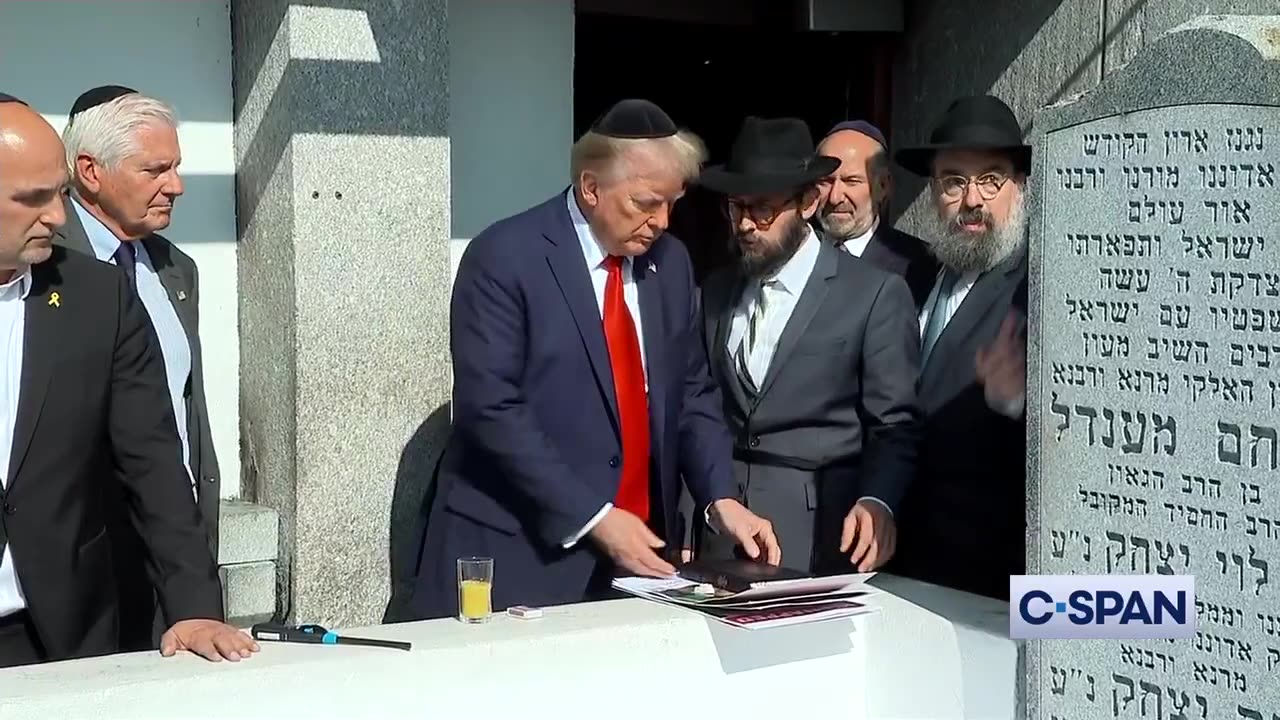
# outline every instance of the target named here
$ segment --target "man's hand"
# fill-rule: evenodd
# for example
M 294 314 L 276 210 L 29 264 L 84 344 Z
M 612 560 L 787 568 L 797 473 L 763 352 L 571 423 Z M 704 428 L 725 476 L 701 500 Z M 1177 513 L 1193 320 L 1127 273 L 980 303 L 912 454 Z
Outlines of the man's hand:
M 781 550 L 771 523 L 767 520 L 751 512 L 735 499 L 726 498 L 713 502 L 711 509 L 712 521 L 724 532 L 734 537 L 752 559 L 759 560 L 763 556 L 768 564 L 776 566 L 781 562 Z
M 183 650 L 190 651 L 216 663 L 224 658 L 234 662 L 249 657 L 260 650 L 258 643 L 248 634 L 219 621 L 207 619 L 193 619 L 177 622 L 161 637 L 161 654 L 166 657 L 170 657 Z
M 978 381 L 983 385 L 986 402 L 992 409 L 1007 415 L 1020 415 L 1026 397 L 1026 345 L 1018 330 L 1018 317 L 1016 311 L 1011 311 L 1002 323 L 999 333 L 992 344 L 979 350 L 976 356 L 975 370 Z
M 589 534 L 607 553 L 616 565 L 640 576 L 669 577 L 676 573 L 676 569 L 654 551 L 665 546 L 665 542 L 658 538 L 635 514 L 613 507 Z
M 887 563 L 891 558 L 896 548 L 896 525 L 889 510 L 875 500 L 858 500 L 843 522 L 840 551 L 843 555 L 851 550 L 850 562 L 857 567 L 858 572 L 871 572 Z

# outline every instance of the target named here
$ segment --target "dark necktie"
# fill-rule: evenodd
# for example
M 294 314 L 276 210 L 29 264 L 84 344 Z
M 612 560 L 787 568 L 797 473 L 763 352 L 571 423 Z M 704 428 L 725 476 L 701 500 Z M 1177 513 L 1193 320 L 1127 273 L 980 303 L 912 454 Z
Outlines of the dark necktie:
M 124 270 L 128 277 L 131 285 L 135 291 L 137 290 L 136 273 L 136 249 L 132 242 L 121 242 L 120 246 L 113 255 L 116 264 Z
M 649 519 L 649 482 L 650 442 L 648 404 L 639 340 L 635 325 L 624 298 L 622 272 L 623 258 L 611 255 L 605 262 L 608 271 L 603 312 L 603 324 L 609 353 L 621 428 L 622 460 L 621 483 L 615 498 L 615 506 L 634 514 L 646 523 Z
M 922 366 L 926 363 L 950 319 L 944 315 L 959 277 L 949 269 L 943 269 L 943 275 L 938 284 L 937 292 L 922 336 L 921 361 Z

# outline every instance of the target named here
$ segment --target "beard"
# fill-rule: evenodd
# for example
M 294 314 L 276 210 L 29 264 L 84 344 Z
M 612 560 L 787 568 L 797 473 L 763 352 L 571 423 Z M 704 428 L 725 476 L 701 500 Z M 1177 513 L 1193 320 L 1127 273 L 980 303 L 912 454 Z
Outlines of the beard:
M 986 208 L 963 210 L 950 220 L 946 220 L 937 212 L 929 213 L 930 251 L 939 262 L 957 274 L 986 272 L 1000 265 L 1024 247 L 1026 224 L 1024 213 L 1024 196 L 1019 195 L 1014 201 L 1006 222 L 998 226 Z M 982 221 L 987 229 L 976 233 L 964 230 L 962 223 Z
M 744 272 L 748 277 L 759 278 L 772 275 L 790 260 L 806 239 L 808 232 L 807 224 L 802 216 L 797 213 L 786 221 L 781 240 L 775 245 L 769 246 L 769 240 L 757 233 L 735 234 L 735 239 L 741 255 L 741 265 Z M 754 244 L 753 249 L 744 248 L 740 241 L 745 238 L 749 238 Z
M 822 232 L 833 241 L 844 242 L 867 232 L 876 221 L 877 213 L 866 215 L 862 218 L 855 217 L 855 207 L 842 201 L 841 204 L 829 206 L 818 213 L 818 227 L 822 228 Z
M 874 221 L 874 215 L 865 223 L 853 215 L 854 209 L 852 205 L 841 204 L 824 209 L 818 216 L 818 223 L 827 237 L 835 241 L 842 242 L 863 234 L 870 228 Z M 834 213 L 847 213 L 838 216 Z

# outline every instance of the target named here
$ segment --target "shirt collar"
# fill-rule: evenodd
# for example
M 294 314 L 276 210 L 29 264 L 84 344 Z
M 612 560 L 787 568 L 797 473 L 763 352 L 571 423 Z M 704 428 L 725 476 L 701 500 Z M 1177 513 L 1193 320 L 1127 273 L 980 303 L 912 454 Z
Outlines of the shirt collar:
M 843 244 L 844 248 L 854 255 L 860 257 L 865 250 L 878 228 L 879 224 L 879 217 L 877 216 L 868 230 L 860 235 L 846 240 Z
M 82 206 L 79 200 L 72 194 L 72 205 L 80 220 L 95 256 L 101 261 L 109 261 L 121 246 L 121 240 L 95 216 Z
M 778 287 L 790 294 L 797 295 L 802 291 L 808 280 L 816 263 L 819 249 L 819 243 L 811 226 L 805 225 L 806 236 L 795 253 L 771 278 Z
M 581 246 L 588 267 L 593 270 L 601 267 L 607 256 L 590 226 L 577 202 L 574 190 L 571 187 L 567 194 L 567 203 L 570 217 Z M 623 257 L 629 268 L 634 259 L 630 257 Z
M 15 271 L 14 276 L 7 282 L 0 285 L 0 296 L 7 297 L 13 288 L 17 288 L 18 299 L 25 300 L 29 294 L 32 283 L 32 275 L 30 265 L 22 267 L 19 271 Z

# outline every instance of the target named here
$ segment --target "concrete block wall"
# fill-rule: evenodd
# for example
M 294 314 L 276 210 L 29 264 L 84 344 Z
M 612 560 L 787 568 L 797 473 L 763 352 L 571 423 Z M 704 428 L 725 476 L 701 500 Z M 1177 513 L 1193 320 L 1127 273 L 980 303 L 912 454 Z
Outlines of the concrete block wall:
M 248 627 L 255 623 L 271 619 L 277 612 L 277 584 L 276 579 L 279 538 L 279 514 L 273 509 L 257 504 L 240 501 L 223 501 L 219 529 L 218 561 L 224 596 L 224 608 L 229 622 L 239 627 Z

